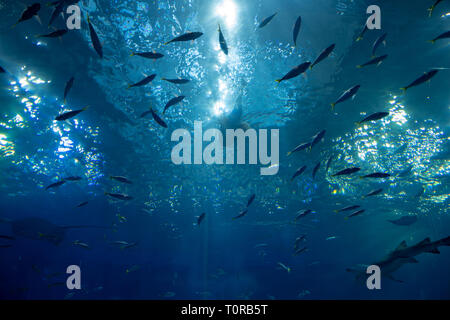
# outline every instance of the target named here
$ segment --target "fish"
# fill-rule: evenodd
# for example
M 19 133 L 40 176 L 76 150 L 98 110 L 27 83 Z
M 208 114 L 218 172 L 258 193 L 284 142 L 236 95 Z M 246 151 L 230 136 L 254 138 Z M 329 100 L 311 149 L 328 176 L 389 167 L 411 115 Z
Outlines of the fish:
M 65 105 L 66 102 L 66 99 L 69 92 L 73 85 L 74 79 L 73 75 L 67 82 L 65 86 L 63 100 Z
M 129 55 L 132 56 L 139 56 L 144 58 L 156 60 L 164 57 L 164 54 L 158 53 L 154 51 L 152 52 L 133 52 Z
M 446 39 L 450 38 L 450 31 L 446 31 L 435 38 L 431 40 L 428 41 L 431 42 L 432 44 L 436 43 L 434 42 L 441 39 Z
M 11 236 L 4 235 L 0 235 L 0 239 L 15 240 L 15 238 Z
M 403 144 L 395 150 L 394 151 L 393 153 L 396 154 L 401 154 L 407 149 L 408 145 L 408 143 L 405 143 Z
M 173 98 L 168 101 L 164 108 L 163 113 L 164 114 L 168 108 L 176 104 L 181 102 L 186 97 L 184 96 L 178 96 Z
M 433 12 L 435 8 L 442 0 L 436 0 L 436 1 L 431 7 L 427 9 L 429 12 L 429 17 L 431 17 Z
M 252 194 L 249 198 L 247 203 L 247 207 L 249 207 L 253 202 L 256 196 L 256 194 Z
M 295 172 L 291 179 L 292 182 L 294 179 L 305 171 L 307 167 L 308 166 L 304 165 Z
M 74 117 L 80 113 L 88 109 L 89 107 L 87 106 L 83 108 L 82 109 L 70 111 L 63 113 L 59 115 L 54 119 L 57 121 L 64 121 Z
M 70 176 L 63 178 L 63 180 L 70 181 L 77 181 L 82 180 L 82 177 L 78 176 Z
M 321 130 L 321 131 L 317 133 L 317 134 L 313 136 L 310 147 L 309 146 L 310 150 L 311 150 L 314 145 L 315 145 L 322 140 L 326 132 L 326 130 Z
M 0 73 L 6 73 L 6 72 L 4 68 L 0 66 Z
M 386 42 L 385 40 L 387 36 L 387 33 L 384 33 L 376 39 L 372 47 L 372 57 L 375 57 L 375 53 L 377 49 L 380 45 L 381 43 L 386 44 Z
M 131 184 L 134 183 L 127 178 L 122 176 L 112 176 L 112 174 L 109 178 L 112 180 L 114 180 L 124 183 L 129 184 Z
M 311 142 L 305 142 L 307 143 L 303 143 L 299 145 L 292 150 L 287 153 L 287 156 L 291 155 L 292 153 L 297 152 L 302 150 L 307 149 L 311 146 Z
M 310 65 L 310 62 L 305 62 L 297 66 L 292 69 L 280 79 L 274 80 L 278 83 L 282 83 L 280 82 L 291 79 L 296 77 L 303 73 L 307 70 Z
M 321 163 L 320 160 L 313 169 L 312 176 L 313 180 L 314 179 L 316 174 L 320 167 Z
M 163 80 L 171 83 L 178 84 L 185 84 L 189 82 L 191 81 L 187 79 L 180 79 L 182 78 L 175 79 L 171 79 L 163 78 L 160 80 Z
M 58 30 L 57 30 L 48 34 L 38 35 L 37 34 L 36 38 L 55 38 L 60 37 L 64 35 L 68 32 L 68 29 L 60 29 Z
M 157 115 L 153 109 L 151 109 L 150 112 L 151 112 L 154 119 L 159 125 L 165 128 L 167 128 L 167 124 Z
M 75 240 L 73 243 L 73 245 L 77 245 L 81 247 L 86 249 L 90 249 L 89 245 L 85 243 L 80 242 L 79 240 Z
M 297 212 L 298 214 L 294 220 L 295 221 L 296 221 L 301 218 L 306 216 L 313 212 L 311 209 L 304 209 L 302 210 L 301 210 Z
M 75 207 L 77 208 L 82 207 L 88 204 L 88 201 L 83 201 L 85 202 L 82 202 Z
M 228 55 L 228 47 L 225 39 L 221 29 L 220 24 L 218 24 L 219 40 L 220 47 L 224 54 L 227 55 Z
M 105 192 L 104 194 L 120 200 L 131 200 L 134 198 L 128 195 L 124 194 L 111 193 Z
M 346 218 L 350 218 L 361 214 L 365 212 L 365 210 L 363 209 L 361 209 L 353 213 L 346 217 Z
M 380 57 L 375 57 L 367 62 L 356 66 L 358 68 L 363 68 L 363 67 L 376 64 L 378 66 L 388 57 L 387 53 L 386 55 L 378 56 Z
M 332 110 L 333 110 L 336 104 L 343 102 L 351 98 L 354 98 L 360 87 L 360 85 L 355 85 L 342 93 L 340 97 L 333 103 L 331 103 Z
M 330 236 L 328 237 L 324 240 L 328 240 L 326 241 L 337 239 L 337 236 Z
M 136 83 L 128 85 L 127 89 L 134 87 L 138 87 L 143 86 L 149 83 L 155 79 L 156 75 L 157 74 L 153 74 L 149 76 L 147 76 L 141 80 Z
M 177 42 L 188 41 L 192 41 L 202 36 L 204 34 L 201 32 L 188 32 L 186 33 L 181 35 L 169 41 L 164 43 L 164 45 L 166 45 L 170 43 Z
M 332 156 L 330 156 L 326 164 L 326 170 L 325 170 L 327 173 L 331 165 L 332 160 Z
M 358 167 L 351 167 L 342 170 L 332 175 L 334 178 L 334 176 L 349 175 L 354 173 L 360 171 L 360 168 Z
M 305 246 L 304 247 L 296 249 L 293 255 L 297 255 L 303 252 L 305 252 L 309 249 Z
M 291 272 L 291 268 L 286 266 L 286 265 L 280 262 L 276 263 L 283 269 L 287 271 L 289 273 Z
M 396 225 L 401 226 L 408 226 L 413 224 L 418 221 L 416 220 L 418 219 L 416 215 L 404 215 L 397 219 L 393 220 L 386 220 L 389 222 Z
M 232 218 L 233 220 L 236 219 L 241 218 L 247 214 L 248 210 L 247 209 L 243 211 L 236 216 Z
M 321 52 L 319 55 L 310 66 L 309 68 L 311 69 L 320 62 L 327 58 L 332 52 L 334 50 L 335 46 L 334 42 L 333 44 L 332 44 Z
M 89 28 L 90 33 L 90 37 L 94 48 L 97 53 L 100 57 L 101 58 L 103 58 L 103 51 L 102 46 L 99 39 L 97 34 L 92 24 L 91 23 L 89 15 L 87 15 L 87 20 Z
M 22 13 L 21 16 L 17 22 L 11 27 L 15 27 L 18 24 L 22 22 L 30 19 L 38 15 L 38 13 L 41 8 L 41 7 L 40 3 L 34 3 L 26 8 Z
M 353 210 L 361 207 L 359 206 L 361 205 L 350 205 L 352 206 L 348 206 L 340 209 L 334 210 L 334 212 L 339 213 L 339 212 L 343 212 Z
M 131 243 L 126 243 L 120 246 L 121 251 L 122 250 L 127 249 L 134 247 L 138 245 L 138 242 L 133 242 Z
M 356 39 L 356 43 L 357 42 L 363 39 L 365 32 L 368 30 L 367 25 L 365 22 L 363 29 L 360 33 Z
M 266 26 L 277 14 L 277 12 L 275 13 L 270 16 L 266 18 L 259 24 L 258 28 L 262 28 Z
M 140 118 L 144 118 L 146 116 L 151 113 L 151 110 L 148 110 L 144 112 L 140 115 Z
M 302 20 L 300 15 L 296 20 L 293 31 L 293 39 L 294 45 L 296 48 L 297 44 L 297 40 L 299 32 L 301 27 L 301 24 Z
M 390 174 L 386 173 L 378 172 L 374 172 L 376 173 L 373 173 L 359 177 L 362 178 L 385 178 L 390 177 Z
M 421 84 L 425 82 L 430 81 L 430 79 L 436 75 L 439 70 L 437 69 L 431 69 L 430 71 L 426 72 L 415 80 L 405 87 L 402 87 L 401 90 L 403 90 L 404 93 L 410 88 Z
M 381 188 L 377 189 L 371 191 L 362 197 L 363 198 L 365 198 L 371 196 L 377 195 L 383 191 L 383 189 Z
M 294 245 L 294 249 L 297 249 L 299 244 L 301 241 L 305 240 L 306 236 L 307 235 L 302 235 L 298 237 L 295 240 Z
M 389 112 L 376 112 L 366 117 L 357 123 L 359 125 L 366 122 L 379 120 L 384 118 L 388 116 L 389 114 Z
M 408 263 L 418 263 L 418 261 L 415 257 L 423 253 L 427 253 L 440 254 L 439 247 L 444 246 L 450 246 L 450 236 L 432 242 L 429 237 L 428 237 L 414 245 L 410 246 L 407 245 L 406 241 L 402 241 L 395 249 L 382 259 L 370 264 L 379 266 L 382 271 L 381 276 L 397 282 L 404 282 L 394 278 L 392 274 L 404 265 Z M 367 266 L 363 266 L 363 271 L 358 268 L 347 268 L 346 271 L 356 274 L 356 279 L 366 282 L 367 278 L 366 270 Z
M 47 190 L 58 187 L 66 183 L 66 180 L 61 180 L 59 181 L 58 181 L 49 185 L 44 189 Z
M 197 219 L 197 225 L 199 226 L 205 217 L 206 215 L 206 213 L 202 213 L 201 215 L 196 217 Z
M 65 1 L 63 0 L 59 0 L 61 1 L 56 1 L 54 4 L 55 7 L 51 15 L 48 25 L 50 27 L 55 20 L 63 11 L 64 5 L 65 5 Z

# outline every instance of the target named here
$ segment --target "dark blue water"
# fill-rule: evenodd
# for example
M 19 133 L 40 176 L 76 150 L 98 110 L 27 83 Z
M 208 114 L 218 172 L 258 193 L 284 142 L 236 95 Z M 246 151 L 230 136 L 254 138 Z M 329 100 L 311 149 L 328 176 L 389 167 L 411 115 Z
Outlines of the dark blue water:
M 13 233 L 11 222 L 0 223 L 0 235 L 14 236 L 14 240 L 0 239 L 0 298 L 7 299 L 450 299 L 450 247 L 439 247 L 440 254 L 423 253 L 416 256 L 418 263 L 406 263 L 393 274 L 401 283 L 382 277 L 381 290 L 370 290 L 345 269 L 361 264 L 369 265 L 382 259 L 405 239 L 409 246 L 429 237 L 434 241 L 450 235 L 449 200 L 449 101 L 450 70 L 449 39 L 427 42 L 450 28 L 450 2 L 442 1 L 429 18 L 427 10 L 435 1 L 340 1 L 332 0 L 300 1 L 287 0 L 271 1 L 133 1 L 83 0 L 79 2 L 82 14 L 81 30 L 71 30 L 59 40 L 34 37 L 54 31 L 47 27 L 53 8 L 43 3 L 39 14 L 42 26 L 33 18 L 11 28 L 26 7 L 19 2 L 1 1 L 0 65 L 8 72 L 0 74 L 0 218 L 16 221 L 28 217 L 39 217 L 59 226 L 89 225 L 107 227 L 68 229 L 59 245 L 52 244 L 36 224 L 26 228 L 39 235 L 36 240 Z M 260 165 L 176 165 L 171 162 L 172 132 L 181 127 L 192 132 L 194 121 L 203 121 L 203 127 L 218 128 L 238 106 L 243 114 L 235 121 L 255 129 L 280 129 L 280 167 L 277 175 L 260 176 Z M 314 60 L 321 51 L 333 43 L 337 44 L 331 55 L 302 76 L 278 84 L 274 81 L 302 62 Z M 367 20 L 366 8 L 373 3 L 381 7 L 381 30 L 368 30 L 361 41 L 355 41 Z M 386 44 L 377 48 L 377 55 L 389 54 L 380 66 L 355 67 L 371 59 L 372 43 L 386 31 Z M 66 267 L 77 264 L 81 269 L 81 290 L 66 289 Z M 325 128 L 325 137 L 310 151 L 301 151 L 287 157 L 286 153 Z M 440 70 L 429 82 L 408 89 L 405 95 L 400 89 L 434 67 Z M 87 12 L 103 46 L 103 60 L 93 49 L 86 17 Z M 204 35 L 192 42 L 162 44 L 187 31 L 201 31 Z M 355 98 L 329 108 L 343 91 L 355 85 L 361 86 Z M 334 213 L 337 208 L 359 204 L 366 212 L 345 220 L 351 212 Z M 405 215 L 417 216 L 417 222 L 402 227 L 387 222 Z M 66 122 L 53 121 L 59 113 L 90 107 Z M 129 54 L 153 50 L 164 54 L 164 58 L 154 61 Z M 383 120 L 354 125 L 366 116 L 381 111 L 390 113 Z M 167 130 L 158 125 L 150 115 L 139 117 L 152 106 L 167 124 Z M 126 90 L 127 86 L 155 73 L 158 77 L 147 86 Z M 219 22 L 229 47 L 228 57 L 220 50 L 217 28 Z M 296 49 L 293 45 L 292 29 L 299 14 L 303 18 Z M 45 190 L 46 186 L 68 176 L 81 176 L 81 181 L 70 181 L 59 187 Z M 306 251 L 294 256 L 294 240 L 304 233 Z M 388 179 L 358 179 L 359 175 L 385 171 L 391 175 Z M 166 101 L 179 94 L 187 97 L 162 115 Z M 362 168 L 356 175 L 333 177 L 333 173 L 354 166 Z M 62 98 L 66 82 L 74 75 L 75 80 L 65 105 Z M 251 193 L 257 196 L 244 217 L 233 220 L 244 208 Z M 105 191 L 133 196 L 133 200 L 124 201 L 105 196 Z M 175 85 L 160 78 L 190 78 L 189 84 Z M 293 223 L 299 209 L 314 209 L 311 214 Z M 279 12 L 267 26 L 258 30 L 260 20 Z M 110 179 L 110 175 L 127 177 L 134 184 L 126 184 Z M 291 183 L 292 174 L 304 164 L 308 169 Z M 362 199 L 363 195 L 377 188 L 384 189 L 379 195 Z M 65 20 L 60 16 L 53 24 L 57 30 L 65 27 Z M 199 226 L 194 225 L 202 211 L 207 216 Z M 114 240 L 137 245 L 122 249 Z M 312 169 L 321 160 L 321 166 L 313 180 Z M 327 173 L 325 167 L 330 156 L 333 160 Z M 288 273 L 279 263 L 291 268 Z M 75 207 L 86 200 L 87 206 Z

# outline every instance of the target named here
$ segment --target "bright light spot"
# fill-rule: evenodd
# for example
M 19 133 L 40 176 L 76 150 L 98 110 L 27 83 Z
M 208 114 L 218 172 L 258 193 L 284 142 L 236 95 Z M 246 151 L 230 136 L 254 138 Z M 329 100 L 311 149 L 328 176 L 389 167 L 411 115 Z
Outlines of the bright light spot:
M 218 80 L 219 84 L 219 91 L 223 93 L 225 96 L 228 92 L 228 87 L 225 81 L 221 79 Z
M 226 107 L 224 102 L 222 101 L 218 101 L 214 104 L 213 111 L 216 116 L 217 116 L 221 115 L 225 110 Z
M 236 25 L 237 19 L 237 7 L 235 3 L 231 0 L 224 0 L 216 7 L 215 12 L 216 16 L 222 17 L 228 28 L 232 28 Z

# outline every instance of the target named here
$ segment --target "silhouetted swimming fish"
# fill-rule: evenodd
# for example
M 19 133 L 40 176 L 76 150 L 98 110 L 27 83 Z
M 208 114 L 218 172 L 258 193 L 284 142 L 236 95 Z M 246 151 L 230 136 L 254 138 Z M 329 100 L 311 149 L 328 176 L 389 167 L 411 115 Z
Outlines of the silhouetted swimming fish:
M 66 99 L 69 92 L 73 85 L 74 79 L 73 75 L 68 81 L 66 84 L 64 91 L 64 94 L 63 99 L 64 103 L 66 103 Z
M 352 206 L 348 206 L 337 210 L 334 210 L 334 212 L 339 213 L 339 212 L 343 212 L 353 210 L 361 207 L 358 205 L 350 205 Z
M 89 15 L 87 15 L 87 19 L 90 33 L 91 40 L 94 48 L 97 53 L 100 57 L 101 58 L 103 58 L 103 52 L 101 44 L 97 34 L 95 30 L 90 21 Z
M 2 235 L 0 235 L 0 239 L 15 240 L 15 238 L 10 236 Z
M 386 43 L 385 41 L 387 34 L 388 33 L 385 33 L 383 34 L 375 40 L 375 41 L 372 48 L 372 57 L 375 57 L 375 53 L 377 49 L 381 43 L 385 44 Z
M 301 20 L 302 22 L 301 16 L 299 16 L 296 21 L 294 26 L 293 33 L 293 37 L 294 45 L 296 48 L 297 44 L 297 40 L 298 36 L 301 26 Z
M 428 41 L 434 44 L 435 42 L 436 41 L 442 39 L 446 39 L 450 38 L 450 31 L 446 31 L 435 38 L 431 40 Z
M 342 170 L 332 175 L 333 177 L 336 176 L 347 175 L 352 174 L 361 170 L 360 169 L 359 167 L 351 167 Z
M 294 179 L 305 171 L 307 167 L 308 166 L 304 165 L 295 172 L 291 179 L 292 182 Z
M 131 200 L 134 198 L 128 195 L 123 194 L 111 193 L 105 192 L 104 194 L 120 200 Z
M 166 45 L 173 42 L 192 41 L 198 38 L 204 34 L 201 32 L 188 32 L 173 39 L 163 44 Z
M 258 28 L 262 28 L 268 24 L 275 16 L 278 13 L 274 13 L 274 14 L 266 18 L 259 24 Z
M 363 209 L 359 210 L 353 213 L 346 217 L 346 218 L 350 218 L 361 214 L 365 212 L 365 211 L 366 210 Z
M 351 98 L 354 98 L 360 87 L 360 85 L 355 85 L 342 93 L 340 97 L 333 103 L 331 103 L 332 110 L 333 110 L 336 104 L 343 102 Z
M 179 79 L 181 78 L 175 79 L 169 79 L 163 78 L 160 80 L 163 80 L 171 83 L 178 84 L 185 84 L 189 82 L 191 81 L 187 79 Z
M 228 47 L 223 34 L 219 23 L 218 27 L 219 37 L 219 41 L 220 47 L 224 54 L 227 55 L 228 55 Z
M 157 74 L 151 74 L 150 76 L 146 76 L 145 78 L 138 82 L 133 84 L 128 85 L 128 88 L 137 87 L 143 86 L 149 83 L 155 79 L 156 75 Z
M 303 73 L 307 70 L 310 65 L 310 62 L 305 62 L 297 66 L 292 69 L 280 79 L 274 80 L 278 83 L 282 83 L 280 82 L 291 79 L 296 77 Z
M 12 26 L 13 27 L 14 27 L 21 22 L 28 20 L 32 18 L 37 15 L 41 7 L 40 3 L 35 3 L 30 6 L 27 7 L 23 12 L 17 23 Z
M 246 215 L 248 211 L 247 209 L 241 212 L 241 213 L 231 219 L 236 219 L 241 218 L 245 215 Z
M 151 112 L 154 119 L 159 125 L 165 128 L 167 128 L 167 124 L 159 117 L 153 109 L 151 109 L 150 112 Z
M 206 214 L 207 213 L 202 213 L 201 215 L 197 217 L 197 225 L 200 225 L 204 218 L 205 218 Z
M 319 55 L 309 67 L 311 69 L 317 64 L 326 58 L 331 54 L 335 47 L 335 45 L 334 43 L 332 44 L 321 52 Z
M 313 169 L 312 176 L 313 180 L 314 179 L 316 174 L 320 167 L 321 163 L 320 160 Z
M 376 189 L 363 196 L 362 198 L 366 198 L 367 197 L 376 195 L 382 192 L 384 190 L 381 188 L 377 189 Z
M 70 176 L 63 178 L 63 180 L 70 181 L 77 181 L 82 180 L 82 177 L 78 176 Z
M 85 201 L 81 203 L 76 206 L 77 208 L 82 207 L 88 204 L 88 201 Z
M 326 130 L 322 130 L 315 135 L 313 137 L 309 149 L 310 147 L 310 150 L 319 142 L 323 139 L 326 132 Z
M 381 55 L 383 56 L 376 57 L 372 59 L 367 62 L 360 65 L 357 65 L 357 68 L 362 68 L 366 66 L 377 64 L 377 66 L 381 64 L 388 56 L 389 55 Z
M 386 220 L 396 225 L 403 226 L 408 226 L 416 222 L 417 220 L 417 216 L 413 215 L 406 215 L 394 220 Z
M 305 142 L 307 143 L 303 143 L 299 145 L 292 150 L 287 153 L 287 157 L 288 156 L 293 153 L 296 152 L 309 148 L 311 146 L 311 142 Z
M 248 200 L 247 205 L 248 208 L 252 203 L 254 200 L 256 196 L 256 194 L 252 194 Z
M 4 68 L 0 66 L 0 73 L 6 73 L 6 72 Z
M 65 4 L 65 0 L 59 0 L 61 1 L 57 1 L 54 3 L 53 4 L 55 7 L 52 13 L 49 21 L 48 26 L 52 26 L 51 25 L 55 20 L 63 11 L 64 6 Z
M 298 210 L 298 214 L 294 220 L 296 221 L 301 218 L 306 216 L 313 212 L 311 209 L 304 209 L 299 211 Z
M 135 53 L 131 53 L 130 56 L 135 56 L 135 55 L 143 57 L 148 59 L 152 59 L 154 60 L 159 59 L 165 56 L 163 55 L 165 54 L 157 53 L 154 51 L 152 52 L 145 52 Z
M 428 81 L 433 77 L 436 75 L 439 70 L 437 69 L 431 69 L 430 71 L 426 72 L 421 76 L 405 87 L 400 88 L 405 92 L 406 92 L 406 90 L 410 88 L 421 84 Z
M 435 8 L 442 0 L 436 0 L 436 1 L 431 7 L 427 9 L 429 12 L 429 17 L 431 17 L 433 12 Z
M 54 119 L 57 121 L 62 121 L 67 120 L 74 117 L 83 111 L 87 110 L 88 108 L 89 107 L 84 107 L 84 108 L 77 110 L 66 112 L 61 114 Z
M 326 171 L 327 173 L 331 165 L 332 160 L 332 156 L 330 156 L 327 162 L 326 167 Z
M 381 172 L 374 172 L 376 173 L 372 173 L 367 175 L 361 176 L 361 178 L 385 178 L 390 177 L 390 174 Z
M 45 189 L 46 190 L 53 188 L 59 187 L 60 186 L 64 184 L 65 182 L 66 184 L 66 180 L 60 180 L 62 181 L 58 181 L 47 186 Z
M 184 96 L 178 96 L 173 98 L 168 101 L 164 108 L 163 113 L 164 114 L 168 108 L 176 104 L 181 102 L 186 97 Z
M 357 123 L 357 124 L 361 124 L 365 122 L 372 121 L 380 120 L 389 115 L 389 112 L 376 112 L 366 117 L 362 120 L 358 122 Z
M 38 38 L 55 38 L 60 37 L 64 35 L 68 32 L 68 29 L 59 29 L 61 30 L 57 30 L 48 34 L 40 35 L 35 36 Z
M 115 180 L 123 183 L 132 184 L 132 180 L 131 182 L 128 178 L 121 176 L 112 176 L 111 174 L 110 178 L 111 180 Z
M 363 29 L 360 33 L 356 39 L 356 43 L 357 42 L 363 39 L 365 33 L 368 29 L 367 27 L 367 23 L 365 23 Z

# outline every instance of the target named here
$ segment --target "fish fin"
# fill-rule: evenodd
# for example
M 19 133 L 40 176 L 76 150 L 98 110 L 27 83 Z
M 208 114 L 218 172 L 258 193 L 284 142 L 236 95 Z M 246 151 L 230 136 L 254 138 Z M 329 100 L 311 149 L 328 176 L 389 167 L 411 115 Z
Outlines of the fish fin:
M 356 40 L 356 42 L 357 42 L 363 39 L 363 37 L 362 36 L 358 36 Z
M 290 156 L 292 153 L 290 150 L 287 154 L 287 156 Z
M 355 66 L 359 69 L 364 67 L 362 65 L 359 65 Z
M 430 238 L 428 237 L 426 238 L 419 243 L 421 245 L 430 244 L 431 242 Z
M 331 103 L 331 110 L 334 111 L 335 103 Z
M 41 26 L 42 26 L 42 22 L 39 16 L 37 15 L 34 16 L 34 17 Z
M 282 80 L 280 79 L 274 80 L 278 83 L 281 83 Z
M 310 71 L 313 67 L 312 63 L 309 67 Z
M 440 254 L 440 251 L 436 248 L 434 248 L 428 251 L 425 252 L 436 254 Z
M 381 61 L 377 63 L 377 67 L 381 65 L 382 63 L 382 61 Z
M 160 79 L 165 81 L 168 80 L 164 77 L 163 77 Z
M 403 88 L 399 88 L 404 92 L 401 93 L 405 94 L 407 90 L 407 87 L 401 87 Z
M 427 40 L 427 42 L 431 42 L 429 43 L 433 44 L 435 43 L 435 40 Z
M 397 247 L 395 250 L 395 251 L 406 248 L 407 246 L 407 244 L 405 240 L 403 240 Z

